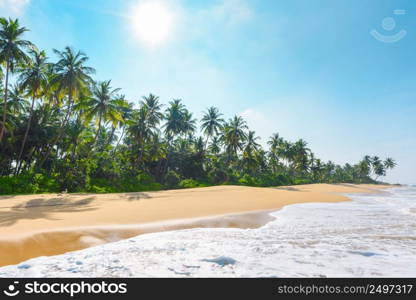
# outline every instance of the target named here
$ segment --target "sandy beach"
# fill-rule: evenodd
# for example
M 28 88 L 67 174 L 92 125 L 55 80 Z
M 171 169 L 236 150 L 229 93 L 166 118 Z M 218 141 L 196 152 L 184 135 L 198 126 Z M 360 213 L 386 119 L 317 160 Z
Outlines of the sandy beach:
M 267 212 L 278 210 L 286 205 L 311 202 L 339 202 L 348 200 L 342 193 L 375 193 L 389 186 L 373 185 L 329 184 L 308 185 L 272 188 L 258 188 L 238 186 L 222 186 L 193 189 L 150 192 L 111 194 L 81 194 L 59 195 L 53 194 L 41 195 L 7 196 L 0 197 L 0 266 L 15 264 L 34 257 L 54 255 L 135 236 L 144 233 L 199 227 L 228 227 L 255 228 L 265 223 L 271 218 Z

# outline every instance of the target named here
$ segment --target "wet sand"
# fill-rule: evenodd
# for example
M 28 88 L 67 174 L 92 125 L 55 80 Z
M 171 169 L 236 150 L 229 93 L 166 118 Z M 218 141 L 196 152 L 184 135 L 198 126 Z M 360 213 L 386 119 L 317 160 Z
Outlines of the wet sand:
M 0 266 L 19 263 L 32 257 L 55 255 L 132 237 L 144 233 L 200 227 L 226 227 L 253 228 L 263 225 L 272 219 L 267 212 L 278 210 L 286 205 L 311 202 L 333 202 L 348 201 L 349 199 L 339 193 L 375 193 L 388 186 L 375 185 L 327 184 L 306 185 L 272 188 L 259 188 L 236 186 L 225 186 L 169 191 L 113 194 L 92 194 L 4 196 L 0 198 Z

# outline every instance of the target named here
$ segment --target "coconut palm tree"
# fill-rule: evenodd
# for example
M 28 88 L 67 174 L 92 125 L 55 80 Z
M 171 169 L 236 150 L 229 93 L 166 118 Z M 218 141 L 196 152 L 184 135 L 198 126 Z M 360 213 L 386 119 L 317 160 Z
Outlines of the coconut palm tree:
M 249 152 L 258 151 L 261 145 L 256 142 L 261 138 L 255 135 L 255 131 L 249 131 L 248 133 L 246 142 L 244 150 L 245 152 Z
M 244 143 L 247 138 L 245 131 L 248 127 L 244 119 L 240 116 L 234 116 L 234 118 L 229 120 L 229 122 L 225 124 L 223 130 L 221 138 L 222 143 L 224 144 L 229 155 L 237 157 L 237 152 L 243 150 Z
M 185 106 L 182 104 L 182 100 L 179 99 L 175 99 L 169 102 L 170 106 L 166 109 L 166 114 L 165 116 L 166 122 L 164 125 L 164 131 L 167 136 L 174 137 L 175 135 L 179 135 L 183 133 L 183 121 L 186 110 Z
M 46 53 L 43 51 L 38 51 L 37 49 L 33 49 L 29 51 L 31 59 L 28 64 L 19 70 L 20 76 L 19 74 L 18 81 L 21 89 L 26 91 L 28 96 L 30 96 L 32 100 L 29 114 L 29 118 L 27 124 L 26 129 L 17 161 L 16 174 L 18 174 L 20 170 L 21 164 L 21 159 L 26 143 L 32 120 L 35 102 L 35 100 L 40 98 L 45 92 L 47 88 L 48 80 L 48 74 L 49 64 L 47 61 Z
M 141 98 L 144 99 L 140 102 L 141 106 L 145 107 L 147 111 L 148 117 L 147 115 L 148 121 L 154 126 L 158 126 L 162 120 L 163 118 L 163 114 L 161 111 L 163 105 L 159 103 L 159 97 L 156 96 L 152 94 L 149 94 L 149 96 Z
M 387 169 L 392 169 L 396 167 L 397 165 L 397 164 L 394 159 L 393 159 L 389 157 L 390 158 L 386 158 L 384 162 L 384 167 Z
M 224 119 L 221 118 L 222 115 L 216 107 L 212 107 L 208 108 L 201 120 L 201 129 L 206 138 L 205 144 L 207 145 L 208 144 L 208 140 L 214 136 L 218 135 L 223 127 Z
M 61 95 L 65 95 L 67 99 L 67 110 L 63 121 L 56 137 L 40 164 L 39 167 L 42 167 L 52 151 L 52 147 L 59 142 L 63 135 L 65 127 L 69 120 L 73 108 L 74 102 L 78 100 L 81 94 L 86 92 L 93 81 L 90 76 L 95 73 L 94 69 L 85 65 L 89 59 L 82 51 L 77 51 L 67 46 L 62 52 L 54 49 L 54 53 L 58 56 L 58 61 L 53 68 L 54 74 L 51 79 L 51 86 Z
M 184 135 L 188 135 L 192 136 L 196 129 L 196 119 L 193 118 L 193 114 L 191 113 L 186 109 L 185 110 L 183 114 L 182 125 L 182 131 Z
M 118 88 L 113 89 L 111 86 L 111 80 L 95 83 L 94 84 L 92 90 L 92 95 L 86 103 L 87 109 L 85 113 L 85 120 L 88 124 L 94 117 L 96 120 L 96 124 L 97 128 L 95 136 L 93 141 L 93 145 L 95 145 L 104 123 L 111 122 L 114 127 L 120 122 L 122 121 L 122 117 L 121 112 L 119 108 L 116 96 L 120 89 Z
M 117 98 L 117 104 L 119 108 L 118 108 L 121 113 L 122 119 L 123 121 L 118 124 L 122 129 L 121 133 L 114 148 L 113 153 L 116 152 L 117 149 L 124 136 L 126 127 L 133 124 L 132 120 L 131 122 L 133 111 L 133 103 L 130 102 L 126 100 L 124 95 L 119 95 Z
M 0 18 L 0 64 L 5 65 L 5 79 L 4 90 L 3 109 L 1 126 L 0 131 L 0 144 L 2 141 L 5 130 L 7 118 L 8 90 L 9 92 L 9 74 L 14 72 L 17 66 L 28 61 L 29 59 L 25 51 L 33 47 L 33 44 L 29 41 L 22 39 L 23 34 L 29 30 L 24 27 L 21 27 L 18 20 Z
M 9 91 L 8 103 L 7 106 L 10 113 L 16 116 L 18 116 L 25 113 L 29 108 L 29 103 L 22 93 L 22 91 L 21 87 L 17 84 L 16 84 L 12 86 L 12 87 Z
M 213 137 L 212 137 L 210 145 L 208 147 L 209 152 L 213 154 L 219 154 L 221 151 L 221 142 L 219 137 L 215 136 Z

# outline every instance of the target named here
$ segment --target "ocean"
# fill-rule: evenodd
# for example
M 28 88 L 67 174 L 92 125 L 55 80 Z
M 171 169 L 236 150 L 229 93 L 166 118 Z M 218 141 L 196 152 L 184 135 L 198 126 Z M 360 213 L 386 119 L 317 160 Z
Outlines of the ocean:
M 347 194 L 353 201 L 336 203 L 315 203 L 291 205 L 270 214 L 276 219 L 257 229 L 217 228 L 213 229 L 205 228 L 146 234 L 129 239 L 90 248 L 57 256 L 36 258 L 17 265 L 0 268 L 0 277 L 416 277 L 416 185 L 388 189 L 378 194 Z

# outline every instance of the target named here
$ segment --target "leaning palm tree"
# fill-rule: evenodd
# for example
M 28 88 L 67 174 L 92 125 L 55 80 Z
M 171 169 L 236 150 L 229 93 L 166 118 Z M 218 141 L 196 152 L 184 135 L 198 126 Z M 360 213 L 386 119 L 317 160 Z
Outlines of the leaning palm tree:
M 31 42 L 22 39 L 23 34 L 29 30 L 24 27 L 20 27 L 19 21 L 10 19 L 0 18 L 0 64 L 5 65 L 5 73 L 4 96 L 2 118 L 0 133 L 0 144 L 3 138 L 5 130 L 5 126 L 7 119 L 7 110 L 9 78 L 9 74 L 14 72 L 15 68 L 19 65 L 28 61 L 28 57 L 24 51 L 34 46 Z
M 95 145 L 98 137 L 101 131 L 103 123 L 111 122 L 115 126 L 122 120 L 122 116 L 118 104 L 116 96 L 118 91 L 120 90 L 119 88 L 113 89 L 111 86 L 111 80 L 103 81 L 104 82 L 95 83 L 92 90 L 92 96 L 86 104 L 87 108 L 85 118 L 86 122 L 90 122 L 95 116 L 96 120 L 97 130 L 94 138 L 93 145 Z
M 31 58 L 30 62 L 25 66 L 19 70 L 20 74 L 18 78 L 18 81 L 22 90 L 27 91 L 27 95 L 31 97 L 32 100 L 28 119 L 26 129 L 17 161 L 16 168 L 16 174 L 18 174 L 20 170 L 21 166 L 21 159 L 26 143 L 32 120 L 34 110 L 35 100 L 40 98 L 44 93 L 47 88 L 49 63 L 47 61 L 46 53 L 43 51 L 39 51 L 35 49 L 29 51 Z
M 58 56 L 59 60 L 54 66 L 53 70 L 55 74 L 52 76 L 51 85 L 58 93 L 67 96 L 67 110 L 63 122 L 62 122 L 57 135 L 40 164 L 39 167 L 42 167 L 52 151 L 52 147 L 59 142 L 63 135 L 65 127 L 69 120 L 73 107 L 75 101 L 78 100 L 80 95 L 87 90 L 92 81 L 90 75 L 96 72 L 94 69 L 85 65 L 89 58 L 81 51 L 76 51 L 69 47 L 65 47 L 64 51 L 59 51 L 54 48 L 54 53 Z
M 394 159 L 390 158 L 386 158 L 384 162 L 384 167 L 387 169 L 392 169 L 396 167 L 397 165 L 397 164 Z
M 121 133 L 113 150 L 113 153 L 115 153 L 118 147 L 124 136 L 126 127 L 133 121 L 131 121 L 133 110 L 133 103 L 132 103 L 125 99 L 125 95 L 118 95 L 117 98 L 116 103 L 118 107 L 118 109 L 121 113 L 122 119 L 122 121 L 118 124 L 122 129 Z
M 224 120 L 221 117 L 222 115 L 216 107 L 212 107 L 208 108 L 201 120 L 202 124 L 201 125 L 201 129 L 206 138 L 205 144 L 207 145 L 209 139 L 216 135 L 220 134 L 219 133 L 223 127 Z

